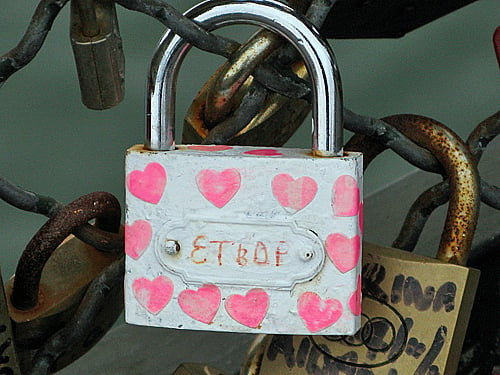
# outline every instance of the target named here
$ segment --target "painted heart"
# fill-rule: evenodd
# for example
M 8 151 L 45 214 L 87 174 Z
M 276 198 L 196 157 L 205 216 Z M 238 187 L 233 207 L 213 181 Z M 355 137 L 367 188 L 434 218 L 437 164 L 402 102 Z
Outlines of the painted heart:
M 180 293 L 178 297 L 178 302 L 182 310 L 188 315 L 194 319 L 206 324 L 210 324 L 218 311 L 220 305 L 221 293 L 218 287 L 212 284 L 205 284 L 197 290 L 185 290 Z
M 298 304 L 298 312 L 305 324 L 307 328 L 310 332 L 317 332 L 332 325 L 341 317 L 343 309 L 341 302 L 335 299 L 328 299 L 322 300 L 316 293 L 310 292 L 305 292 L 299 297 Z
M 138 220 L 130 225 L 125 223 L 125 253 L 134 259 L 137 260 L 147 248 L 150 242 L 152 235 L 152 230 L 151 226 L 149 222 L 145 220 Z
M 333 188 L 332 205 L 335 216 L 344 217 L 353 216 L 357 215 L 359 209 L 360 193 L 356 180 L 352 177 L 348 175 L 343 175 L 338 178 L 335 183 Z
M 167 175 L 165 170 L 160 163 L 152 162 L 147 165 L 144 171 L 134 170 L 127 175 L 126 182 L 129 191 L 138 198 L 149 203 L 157 204 L 160 200 L 164 192 L 167 180 Z
M 244 152 L 244 154 L 254 155 L 259 156 L 279 156 L 284 155 L 275 149 L 254 149 L 256 150 L 252 150 Z
M 239 171 L 235 167 L 230 169 L 226 169 L 220 172 L 215 170 L 207 169 L 200 171 L 196 177 L 196 182 L 199 190 L 204 197 L 218 208 L 222 208 L 224 206 L 230 201 L 240 188 L 241 177 Z
M 173 294 L 174 288 L 172 281 L 168 277 L 160 276 L 151 281 L 151 280 L 145 278 L 141 278 L 134 280 L 132 287 L 134 295 L 140 305 L 147 309 L 151 313 L 156 315 L 168 304 Z
M 333 233 L 328 236 L 326 240 L 326 249 L 330 259 L 341 272 L 344 273 L 353 269 L 358 263 L 360 256 L 360 236 L 357 235 L 350 239 L 339 233 Z
M 351 311 L 355 316 L 359 316 L 361 313 L 361 301 L 362 297 L 361 286 L 361 277 L 362 276 L 358 275 L 357 283 L 357 287 L 349 299 L 348 304 Z
M 308 205 L 315 197 L 317 190 L 317 184 L 315 180 L 306 176 L 295 179 L 288 174 L 279 174 L 274 177 L 272 181 L 272 190 L 274 195 L 280 204 L 285 208 L 290 208 L 297 211 L 302 209 Z
M 261 323 L 265 317 L 269 306 L 269 296 L 262 288 L 255 288 L 248 291 L 245 296 L 239 295 L 232 295 L 227 298 L 225 304 L 225 308 L 228 314 L 236 321 L 250 328 L 257 328 Z
M 212 152 L 220 151 L 224 151 L 232 149 L 234 147 L 223 145 L 192 145 L 188 146 L 188 149 L 199 151 Z

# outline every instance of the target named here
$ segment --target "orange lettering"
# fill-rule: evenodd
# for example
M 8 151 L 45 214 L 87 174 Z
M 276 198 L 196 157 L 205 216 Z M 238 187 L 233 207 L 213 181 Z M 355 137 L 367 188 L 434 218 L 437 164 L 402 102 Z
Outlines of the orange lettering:
M 255 248 L 254 253 L 254 263 L 259 264 L 267 264 L 269 263 L 268 258 L 268 252 L 267 248 L 263 242 L 259 241 L 258 241 Z M 264 253 L 264 260 L 259 260 L 259 249 L 262 249 Z
M 276 249 L 275 253 L 276 265 L 277 267 L 281 265 L 281 255 L 283 255 L 288 254 L 288 250 L 286 251 L 282 251 L 281 247 L 282 243 L 286 245 L 286 241 L 280 241 L 278 246 Z
M 204 260 L 196 260 L 195 257 L 195 252 L 206 248 L 206 246 L 201 246 L 197 244 L 199 240 L 204 240 L 207 238 L 203 235 L 198 235 L 193 242 L 193 247 L 195 248 L 191 251 L 190 256 L 192 260 L 195 264 L 201 264 L 206 263 L 207 259 L 205 258 L 202 259 Z
M 210 243 L 217 243 L 219 244 L 218 249 L 218 256 L 217 254 L 218 261 L 218 265 L 221 266 L 222 266 L 222 254 L 223 246 L 226 242 L 227 243 L 234 245 L 234 242 L 232 241 L 210 241 Z
M 246 255 L 248 252 L 248 250 L 244 248 L 243 248 L 242 244 L 239 244 L 236 261 L 240 266 L 244 266 L 247 265 L 248 261 L 246 257 Z

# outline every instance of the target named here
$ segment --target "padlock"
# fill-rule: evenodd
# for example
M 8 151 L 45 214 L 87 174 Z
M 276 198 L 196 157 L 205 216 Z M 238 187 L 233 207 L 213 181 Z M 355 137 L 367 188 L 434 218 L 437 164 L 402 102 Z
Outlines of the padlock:
M 71 0 L 71 42 L 76 64 L 81 94 L 81 98 L 84 105 L 91 109 L 101 110 L 110 108 L 120 103 L 124 96 L 124 58 L 114 1 L 108 0 Z
M 14 340 L 12 331 L 11 322 L 9 315 L 5 293 L 3 287 L 3 280 L 0 271 L 0 374 L 13 375 L 20 375 L 21 373 L 17 360 L 17 357 L 14 345 Z
M 355 336 L 291 336 L 279 335 L 260 337 L 244 362 L 241 375 L 264 375 L 282 373 L 295 375 L 316 374 L 378 374 L 382 375 L 413 374 L 417 375 L 432 374 L 452 375 L 456 373 L 458 361 L 479 278 L 479 271 L 464 266 L 474 233 L 479 206 L 478 180 L 475 165 L 463 142 L 447 128 L 430 119 L 413 115 L 400 115 L 384 119 L 414 141 L 430 150 L 442 164 L 450 181 L 450 204 L 438 254 L 438 260 L 368 243 L 364 243 L 363 264 L 362 327 Z
M 186 14 L 208 30 L 235 23 L 249 23 L 268 28 L 289 40 L 300 52 L 313 79 L 315 96 L 313 150 L 212 145 L 174 145 L 173 104 L 176 71 L 189 46 L 169 30 L 164 36 L 154 56 L 148 80 L 146 145 L 135 145 L 128 150 L 126 158 L 126 203 L 125 251 L 127 255 L 125 285 L 126 322 L 134 324 L 187 329 L 259 333 L 352 334 L 358 330 L 360 321 L 359 307 L 361 236 L 359 225 L 362 190 L 362 154 L 344 153 L 342 147 L 342 112 L 340 80 L 331 50 L 311 27 L 299 19 L 290 8 L 276 1 L 236 1 L 219 0 L 202 3 Z
M 283 146 L 296 131 L 310 112 L 311 106 L 308 100 L 304 98 L 289 98 L 277 93 L 272 93 L 266 99 L 263 109 L 240 131 L 230 140 L 230 145 L 246 145 L 250 144 L 260 146 Z M 184 119 L 183 136 L 182 143 L 202 143 L 211 129 L 205 121 L 204 112 L 206 105 L 207 92 L 219 76 L 217 71 L 199 91 L 189 108 Z M 307 72 L 304 62 L 297 62 L 292 68 L 295 74 L 300 78 L 306 78 Z M 254 79 L 251 75 L 239 89 L 239 94 L 243 94 Z M 236 106 L 241 102 L 241 95 L 237 94 L 233 101 Z
M 101 252 L 70 235 L 74 229 L 96 217 L 96 227 L 109 232 L 117 232 L 120 227 L 120 205 L 116 198 L 108 193 L 90 193 L 65 206 L 43 225 L 28 244 L 19 261 L 15 275 L 6 283 L 6 291 L 9 313 L 12 320 L 17 353 L 23 371 L 31 365 L 31 358 L 46 339 L 62 327 L 73 315 L 91 281 L 107 266 L 121 255 Z M 121 305 L 115 301 L 107 306 L 108 319 L 116 319 L 121 310 Z M 92 339 L 87 341 L 88 347 L 78 349 L 80 356 L 91 347 Z M 66 355 L 74 357 L 75 353 L 68 347 Z M 94 332 L 89 332 L 88 336 L 100 337 Z
M 186 363 L 179 366 L 172 375 L 229 375 L 222 371 L 211 366 L 207 365 L 192 363 Z

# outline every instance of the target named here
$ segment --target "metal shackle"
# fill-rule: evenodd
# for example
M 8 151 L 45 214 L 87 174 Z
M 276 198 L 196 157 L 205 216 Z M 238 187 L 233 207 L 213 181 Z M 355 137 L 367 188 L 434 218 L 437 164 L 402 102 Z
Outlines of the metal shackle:
M 313 86 L 314 97 L 313 116 L 313 139 L 312 148 L 315 155 L 322 156 L 343 156 L 342 92 L 340 77 L 332 50 L 308 21 L 294 13 L 293 9 L 277 1 L 271 0 L 210 0 L 199 4 L 184 14 L 209 31 L 225 26 L 236 24 L 251 24 L 269 29 L 288 40 L 300 53 L 306 64 Z M 180 66 L 189 48 L 189 44 L 169 29 L 162 37 L 151 62 L 146 91 L 146 131 L 145 148 L 157 151 L 171 150 L 175 148 L 175 94 L 177 77 Z

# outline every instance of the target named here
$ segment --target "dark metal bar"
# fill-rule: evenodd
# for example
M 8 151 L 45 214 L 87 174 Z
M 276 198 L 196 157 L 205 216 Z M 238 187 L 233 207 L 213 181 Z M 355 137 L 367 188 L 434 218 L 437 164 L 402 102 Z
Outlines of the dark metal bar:
M 63 240 L 71 233 L 74 228 L 86 223 L 96 217 L 96 227 L 109 232 L 118 232 L 120 224 L 121 211 L 119 202 L 112 194 L 101 192 L 88 194 L 63 207 L 56 215 L 44 224 L 27 245 L 18 263 L 13 287 L 12 302 L 15 307 L 21 310 L 27 310 L 36 305 L 38 299 L 39 281 L 44 265 L 52 253 Z
M 60 202 L 50 197 L 44 196 L 25 190 L 20 187 L 13 184 L 9 181 L 1 176 L 0 177 L 0 199 L 4 200 L 7 203 L 19 209 L 36 213 L 51 217 L 55 215 L 63 206 Z
M 16 47 L 4 55 L 0 57 L 0 87 L 11 75 L 31 62 L 36 55 L 43 44 L 47 35 L 50 30 L 53 23 L 60 11 L 69 0 L 42 0 L 36 9 L 29 25 L 23 37 Z
M 253 82 L 250 86 L 248 91 L 242 101 L 242 105 L 235 110 L 233 115 L 226 119 L 215 127 L 216 128 L 211 129 L 202 143 L 205 144 L 228 144 L 230 139 L 233 137 L 248 124 L 253 117 L 259 112 L 267 96 L 267 91 L 257 82 Z

